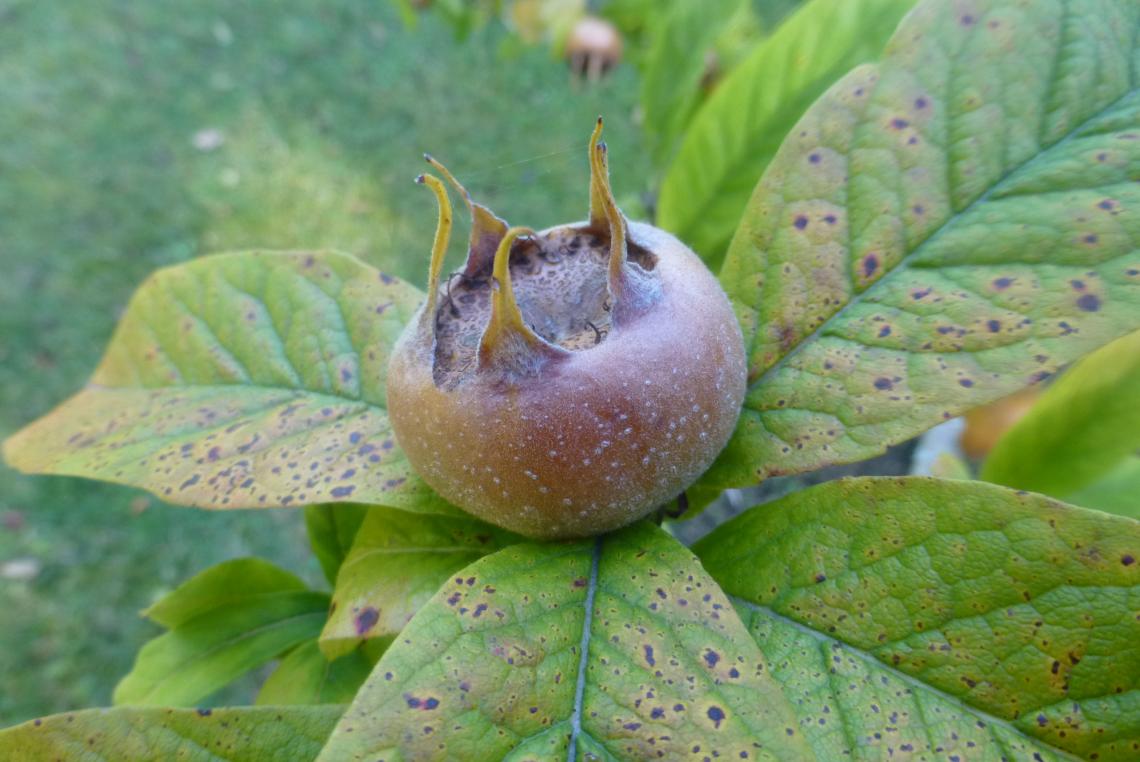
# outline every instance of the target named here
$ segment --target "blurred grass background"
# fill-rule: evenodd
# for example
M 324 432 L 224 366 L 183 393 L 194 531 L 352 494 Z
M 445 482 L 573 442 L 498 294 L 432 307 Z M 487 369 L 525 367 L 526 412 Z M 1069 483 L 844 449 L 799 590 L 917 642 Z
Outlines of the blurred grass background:
M 416 283 L 423 281 L 435 216 L 432 196 L 410 180 L 424 168 L 419 154 L 431 150 L 480 198 L 513 223 L 541 227 L 583 217 L 587 203 L 585 145 L 595 115 L 605 114 L 616 191 L 633 216 L 650 166 L 632 117 L 638 83 L 628 66 L 594 87 L 572 87 L 565 66 L 542 47 L 505 52 L 503 31 L 492 25 L 457 46 L 450 30 L 429 14 L 412 31 L 404 27 L 387 0 L 241 1 L 0 0 L 0 411 L 0 436 L 8 435 L 78 389 L 94 367 L 132 290 L 151 270 L 213 251 L 257 247 L 342 249 Z M 158 632 L 136 613 L 189 575 L 226 558 L 259 553 L 317 582 L 320 571 L 306 548 L 300 511 L 210 513 L 168 506 L 138 491 L 78 480 L 22 476 L 0 465 L 0 691 L 0 726 L 71 708 L 109 704 L 112 685 L 128 670 L 138 646 Z M 246 680 L 218 699 L 248 702 L 255 684 Z

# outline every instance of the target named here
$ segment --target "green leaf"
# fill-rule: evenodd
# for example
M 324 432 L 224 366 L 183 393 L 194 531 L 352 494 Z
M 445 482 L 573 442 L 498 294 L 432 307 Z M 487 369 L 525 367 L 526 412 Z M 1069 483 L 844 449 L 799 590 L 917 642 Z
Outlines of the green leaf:
M 765 29 L 772 29 L 776 27 L 794 10 L 802 4 L 804 0 L 751 0 L 754 11 Z
M 213 610 L 228 607 L 240 607 L 255 603 L 259 598 L 293 592 L 303 592 L 307 590 L 305 583 L 295 575 L 261 558 L 251 557 L 226 561 L 200 572 L 143 611 L 141 615 L 168 629 L 175 628 Z
M 323 760 L 456 758 L 467 760 L 576 759 L 589 752 L 602 759 L 682 758 L 695 746 L 726 759 L 810 759 L 801 734 L 792 727 L 792 714 L 761 655 L 722 593 L 683 546 L 654 526 L 643 523 L 609 536 L 576 543 L 516 545 L 477 562 L 452 578 L 416 616 L 384 656 L 334 732 L 322 754 Z
M 753 509 L 717 529 L 694 546 L 699 558 L 725 591 L 744 600 L 750 626 L 800 714 L 800 723 L 821 758 L 834 759 L 834 748 L 877 747 L 868 757 L 878 759 L 908 743 L 917 755 L 956 753 L 971 760 L 984 749 L 1005 749 L 1007 758 L 1028 759 L 1032 749 L 1060 750 L 1101 759 L 1133 759 L 1140 736 L 1140 616 L 1140 522 L 1071 507 L 1043 497 L 983 483 L 915 478 L 864 478 L 830 482 Z
M 1140 324 L 1140 166 L 1140 103 L 1134 42 L 1140 23 L 1140 4 L 1127 0 L 925 1 L 905 18 L 880 64 L 860 67 L 835 85 L 801 120 L 766 171 L 733 242 L 721 278 L 742 322 L 750 357 L 749 390 L 737 432 L 708 479 L 726 486 L 870 457 L 950 416 L 1014 392 Z
M 657 211 L 657 224 L 681 237 L 713 267 L 719 266 L 753 189 L 786 134 L 813 101 L 841 75 L 857 64 L 876 59 L 899 20 L 915 0 L 814 0 L 804 5 L 756 47 L 718 86 L 696 114 L 661 185 Z M 703 5 L 691 3 L 693 10 Z
M 855 758 L 874 761 L 899 756 L 919 759 L 1056 760 L 1069 760 L 1073 757 L 1027 737 L 1011 724 L 965 707 L 955 698 L 932 689 L 883 666 L 867 654 L 819 632 L 808 630 L 764 607 L 753 606 L 743 601 L 735 601 L 738 613 L 773 666 L 773 674 L 791 696 L 796 697 L 801 708 L 800 725 L 819 759 Z
M 206 508 L 268 507 L 326 502 L 349 498 L 415 510 L 453 511 L 417 478 L 394 442 L 385 409 L 386 368 L 392 345 L 423 296 L 419 291 L 342 253 L 244 253 L 210 256 L 157 272 L 136 292 L 97 371 L 84 390 L 4 443 L 4 456 L 22 471 L 91 477 L 146 488 L 167 501 Z
M 365 640 L 395 635 L 452 574 L 488 554 L 520 540 L 517 536 L 472 518 L 413 515 L 405 512 L 376 507 L 369 511 L 341 568 L 336 582 L 330 616 L 321 635 L 321 647 L 326 656 L 337 657 L 352 651 Z
M 1066 496 L 1067 501 L 1077 505 L 1133 518 L 1140 519 L 1140 457 L 1129 457 L 1102 478 L 1089 485 Z
M 1095 481 L 1140 449 L 1140 330 L 1105 346 L 1078 362 L 1042 395 L 1029 412 L 998 441 L 982 468 L 981 478 L 987 481 L 1062 497 Z
M 683 2 L 673 3 L 664 13 L 664 17 L 655 25 L 651 43 L 642 72 L 641 101 L 644 127 L 655 164 L 661 167 L 669 157 L 701 99 L 701 81 L 705 71 L 707 56 L 720 32 L 742 7 L 746 9 L 750 0 L 713 0 L 701 3 Z
M 300 580 L 260 559 L 242 559 L 221 564 L 197 575 L 144 613 L 169 629 L 143 646 L 130 673 L 115 688 L 114 703 L 129 704 L 186 706 L 196 703 L 249 670 L 263 665 L 308 639 L 316 639 L 325 621 L 329 604 L 328 595 L 306 590 Z
M 345 704 L 350 702 L 371 671 L 373 664 L 362 652 L 356 651 L 342 658 L 330 661 L 322 654 L 317 640 L 313 639 L 301 644 L 287 655 L 263 684 L 256 701 L 257 705 L 336 704 Z
M 324 504 L 306 507 L 305 512 L 305 520 L 311 547 L 318 560 L 327 579 L 331 584 L 335 584 L 338 571 L 350 549 L 367 510 L 366 506 L 354 504 Z
M 56 715 L 27 722 L 0 732 L 0 747 L 7 762 L 44 762 L 48 760 L 112 760 L 122 762 L 296 762 L 314 759 L 343 709 L 340 705 L 315 707 L 258 707 L 199 710 L 152 708 L 93 709 Z

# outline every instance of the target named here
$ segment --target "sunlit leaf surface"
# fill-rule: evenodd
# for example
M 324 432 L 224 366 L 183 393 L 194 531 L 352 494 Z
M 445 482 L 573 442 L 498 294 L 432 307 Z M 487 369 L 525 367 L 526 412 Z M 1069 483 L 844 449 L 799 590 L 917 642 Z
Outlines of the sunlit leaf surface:
M 451 575 L 482 557 L 518 540 L 517 536 L 473 518 L 416 515 L 402 511 L 375 507 L 370 509 L 340 569 L 333 594 L 331 612 L 320 638 L 322 651 L 329 656 L 341 656 L 367 640 L 392 636 L 399 632 L 422 605 L 428 601 Z
M 394 441 L 385 408 L 385 373 L 392 346 L 422 296 L 418 290 L 340 253 L 246 253 L 210 256 L 156 273 L 136 292 L 102 362 L 85 390 L 5 442 L 4 455 L 13 466 L 29 472 L 84 476 L 144 487 L 170 502 L 208 508 L 272 507 L 345 500 L 382 503 L 408 509 L 449 510 L 413 473 Z
M 858 68 L 831 88 L 793 129 L 755 191 L 721 275 L 742 322 L 750 358 L 749 391 L 737 433 L 707 480 L 722 487 L 869 457 L 947 418 L 1038 381 L 1079 356 L 1140 325 L 1140 107 L 1134 42 L 1140 25 L 1140 5 L 1126 0 L 962 0 L 924 2 L 905 18 L 880 64 Z
M 800 726 L 821 759 L 838 759 L 850 748 L 857 759 L 918 758 L 957 759 L 1060 759 L 1070 753 L 1098 760 L 1134 760 L 1140 745 L 1140 523 L 979 482 L 864 478 L 827 483 L 751 510 L 718 528 L 694 547 L 704 565 L 727 592 L 738 599 L 742 615 L 796 709 Z
M 148 708 L 93 709 L 56 715 L 31 721 L 0 732 L 0 748 L 9 762 L 41 762 L 45 760 L 89 760 L 93 762 L 266 762 L 304 762 L 314 758 L 343 709 L 342 705 L 316 707 L 263 707 L 207 710 Z
M 642 524 L 599 539 L 573 543 L 517 545 L 487 557 L 456 574 L 413 619 L 384 656 L 335 731 L 321 758 L 325 760 L 430 759 L 498 760 L 549 759 L 680 759 L 694 754 L 727 759 L 811 759 L 790 708 L 758 649 L 724 596 L 682 545 L 651 525 Z

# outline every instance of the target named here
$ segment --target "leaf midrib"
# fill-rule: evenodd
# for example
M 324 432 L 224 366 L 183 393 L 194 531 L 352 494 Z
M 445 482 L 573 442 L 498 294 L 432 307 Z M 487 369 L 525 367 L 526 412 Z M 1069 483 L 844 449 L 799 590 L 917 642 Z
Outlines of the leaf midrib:
M 885 672 L 913 689 L 936 696 L 962 711 L 987 723 L 1002 727 L 1011 733 L 1032 743 L 1045 746 L 1065 759 L 1080 760 L 1076 756 L 1039 738 L 1029 735 L 1008 721 L 967 703 L 960 698 L 922 681 L 883 662 L 867 652 L 844 641 L 833 638 L 783 615 L 766 606 L 760 605 L 734 595 L 728 595 L 732 603 L 772 619 L 811 637 L 820 643 L 839 648 L 865 664 L 873 671 Z
M 594 602 L 598 586 L 598 579 L 603 536 L 595 538 L 591 554 L 591 569 L 588 581 L 585 602 L 585 615 L 583 623 L 583 630 L 579 646 L 580 652 L 574 699 L 570 720 L 571 726 L 571 735 L 568 746 L 567 758 L 568 762 L 576 762 L 578 737 L 582 734 L 581 721 L 588 663 L 588 654 L 591 636 Z
M 968 215 L 977 207 L 985 203 L 1011 178 L 1026 171 L 1044 157 L 1073 139 L 1091 123 L 1102 117 L 1138 91 L 1134 81 L 1135 72 L 1130 74 L 1130 87 L 1115 99 L 1089 116 L 1058 140 L 1044 147 L 1028 159 L 1009 169 L 996 181 L 973 201 L 960 211 L 951 215 L 908 253 L 885 275 L 854 296 L 808 335 L 801 340 L 787 353 L 749 384 L 748 392 L 754 391 L 782 369 L 786 363 L 825 334 L 853 307 L 861 303 L 865 295 L 876 290 L 876 288 L 900 272 L 905 272 L 913 258 L 946 234 L 956 222 Z M 750 339 L 749 353 L 754 351 L 758 329 Z M 851 252 L 849 248 L 846 254 L 849 259 Z
M 224 390 L 234 389 L 293 393 L 295 395 L 311 395 L 329 398 L 344 403 L 360 404 L 386 412 L 386 405 L 363 397 L 348 397 L 330 391 L 318 390 L 302 386 L 294 387 L 253 382 L 245 383 L 223 383 L 213 384 L 207 383 L 173 384 L 151 386 L 137 385 L 115 385 L 103 384 L 92 381 L 86 384 L 78 393 L 89 392 L 167 392 L 174 393 L 201 390 Z

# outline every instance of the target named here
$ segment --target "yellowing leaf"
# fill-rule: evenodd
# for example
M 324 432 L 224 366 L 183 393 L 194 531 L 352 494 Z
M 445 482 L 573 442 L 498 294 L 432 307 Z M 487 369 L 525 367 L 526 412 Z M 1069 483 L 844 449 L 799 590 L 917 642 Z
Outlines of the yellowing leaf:
M 56 715 L 27 722 L 0 732 L 0 747 L 7 762 L 40 762 L 44 760 L 112 760 L 124 762 L 304 762 L 314 758 L 344 707 L 338 706 L 316 707 L 269 707 L 199 710 L 148 708 L 93 709 Z
M 517 536 L 472 518 L 415 515 L 402 511 L 376 507 L 369 510 L 337 575 L 330 614 L 320 638 L 321 650 L 330 658 L 344 655 L 367 640 L 395 636 L 451 575 L 482 557 L 516 541 Z
M 84 390 L 4 443 L 4 455 L 13 466 L 27 472 L 85 476 L 146 488 L 169 502 L 208 508 L 275 507 L 344 500 L 381 503 L 414 510 L 453 511 L 415 476 L 394 441 L 385 409 L 385 377 L 392 345 L 423 296 L 418 290 L 341 253 L 245 253 L 210 256 L 157 272 L 135 294 L 96 373 Z
M 512 759 L 683 759 L 697 746 L 706 755 L 729 759 L 812 759 L 778 685 L 772 680 L 767 665 L 726 599 L 683 546 L 653 526 L 640 524 L 604 538 L 576 543 L 516 545 L 480 560 L 455 575 L 413 619 L 382 658 L 322 752 L 322 760 L 433 759 L 493 760 Z
M 1135 54 L 1140 5 L 1130 0 L 929 0 L 905 17 L 880 64 L 860 67 L 832 87 L 794 128 L 757 186 L 720 276 L 743 324 L 750 359 L 749 390 L 736 435 L 706 480 L 721 487 L 867 458 L 955 414 L 1032 384 L 1090 350 L 1140 326 L 1140 162 L 1140 59 Z

